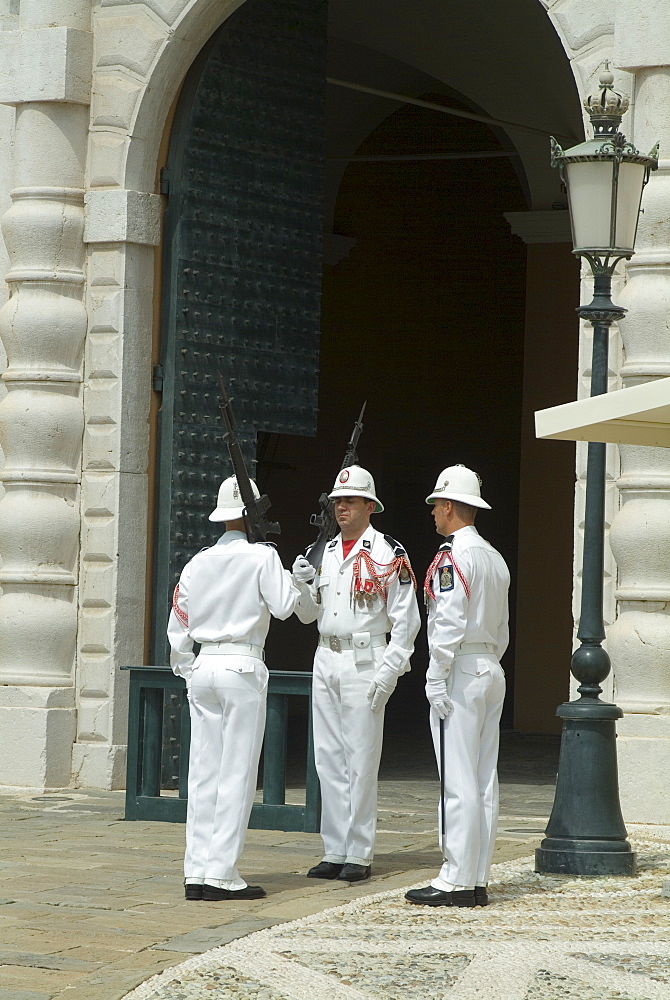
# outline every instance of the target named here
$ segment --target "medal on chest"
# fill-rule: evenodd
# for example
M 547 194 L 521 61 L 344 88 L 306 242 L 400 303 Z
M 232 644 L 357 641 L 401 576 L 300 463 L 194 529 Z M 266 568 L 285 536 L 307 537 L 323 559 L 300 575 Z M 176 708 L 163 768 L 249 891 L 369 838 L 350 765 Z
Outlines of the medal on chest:
M 360 610 L 364 609 L 371 610 L 378 596 L 375 590 L 374 581 L 371 579 L 359 580 L 355 581 L 356 588 L 354 591 L 354 598 Z

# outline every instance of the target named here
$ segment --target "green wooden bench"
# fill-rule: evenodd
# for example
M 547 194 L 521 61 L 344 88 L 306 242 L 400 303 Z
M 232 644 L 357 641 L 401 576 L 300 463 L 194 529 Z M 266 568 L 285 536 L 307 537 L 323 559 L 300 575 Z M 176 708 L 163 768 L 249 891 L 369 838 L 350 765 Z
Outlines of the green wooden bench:
M 168 668 L 160 666 L 129 666 L 120 668 L 130 672 L 128 746 L 125 819 L 176 822 L 185 822 L 190 738 L 190 720 L 185 682 Z M 303 832 L 318 832 L 320 816 L 320 793 L 314 761 L 311 716 L 312 673 L 270 670 L 263 758 L 263 802 L 254 804 L 249 824 L 251 828 Z M 307 747 L 305 804 L 286 804 L 286 769 L 289 696 L 307 696 Z M 165 794 L 161 787 L 164 705 L 165 699 L 176 691 L 179 695 L 178 783 L 174 794 Z

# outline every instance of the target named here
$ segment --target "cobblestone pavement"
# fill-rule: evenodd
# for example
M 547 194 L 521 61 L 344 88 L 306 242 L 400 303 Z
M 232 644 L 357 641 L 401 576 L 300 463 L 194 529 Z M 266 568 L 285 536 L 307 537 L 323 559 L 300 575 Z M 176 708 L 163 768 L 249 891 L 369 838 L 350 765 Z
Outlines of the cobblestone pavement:
M 352 947 L 361 934 L 328 949 L 346 952 L 348 965 L 337 973 L 324 972 L 313 940 L 322 919 L 329 930 L 350 918 L 339 916 L 342 904 L 371 905 L 352 928 L 402 916 L 394 932 L 399 942 L 435 921 L 443 921 L 445 910 L 429 911 L 403 904 L 401 888 L 429 880 L 439 863 L 435 832 L 437 784 L 428 746 L 412 744 L 385 754 L 380 785 L 380 823 L 373 879 L 359 886 L 305 879 L 304 871 L 322 855 L 319 835 L 250 831 L 241 869 L 246 878 L 267 888 L 267 898 L 246 903 L 185 903 L 181 881 L 183 825 L 123 821 L 123 793 L 75 790 L 44 794 L 28 790 L 0 794 L 0 1000 L 118 1000 L 154 976 L 195 956 L 206 965 L 210 948 L 229 945 L 232 964 L 216 960 L 200 993 L 183 994 L 187 998 L 217 995 L 243 1000 L 274 1000 L 304 995 L 310 981 L 310 999 L 393 995 L 391 987 L 365 978 L 372 945 Z M 541 837 L 552 802 L 557 742 L 509 736 L 505 738 L 501 769 L 501 818 L 495 861 L 503 866 L 531 853 Z M 279 991 L 260 975 L 244 979 L 234 959 L 242 946 L 254 949 L 263 929 L 269 934 L 284 934 L 281 960 L 291 968 L 293 994 Z M 508 910 L 510 925 L 529 900 L 555 899 L 527 889 L 533 878 L 527 865 L 526 876 L 501 867 L 500 880 L 519 879 L 520 890 L 508 887 L 503 905 L 467 913 L 483 927 L 494 926 Z M 447 974 L 472 975 L 475 964 L 463 944 L 473 935 L 467 930 L 448 963 L 439 968 L 442 992 L 429 991 L 425 996 L 444 996 Z M 408 939 L 391 961 L 383 951 L 381 970 L 391 984 L 415 961 Z M 540 904 L 537 911 L 523 910 L 524 926 L 541 923 L 545 912 Z M 566 905 L 566 920 L 573 911 L 588 920 L 594 910 L 581 911 L 579 897 Z M 427 954 L 447 955 L 441 940 L 433 938 Z M 632 964 L 641 947 L 637 938 L 632 949 L 620 950 Z M 610 904 L 602 900 L 593 905 L 604 920 Z M 419 964 L 411 974 L 426 987 L 425 972 Z M 545 991 L 528 994 L 534 1000 L 564 995 Z M 655 881 L 641 899 L 657 902 Z M 637 898 L 637 880 L 628 881 L 626 891 Z M 577 950 L 589 951 L 590 929 Z M 292 929 L 295 920 L 307 920 L 297 935 Z M 318 915 L 337 907 L 332 917 Z M 298 802 L 299 788 L 288 793 Z M 509 950 L 516 939 L 510 931 Z
M 422 908 L 405 903 L 402 890 L 394 889 L 252 935 L 188 961 L 137 988 L 127 1000 L 203 1000 L 214 992 L 231 1000 L 365 1000 L 370 997 L 405 1000 L 497 998 L 515 1000 L 670 1000 L 670 898 L 662 897 L 662 883 L 670 868 L 670 844 L 647 839 L 637 841 L 640 865 L 636 878 L 578 879 L 565 876 L 541 876 L 533 872 L 530 858 L 496 864 L 491 885 L 491 907 L 473 909 Z

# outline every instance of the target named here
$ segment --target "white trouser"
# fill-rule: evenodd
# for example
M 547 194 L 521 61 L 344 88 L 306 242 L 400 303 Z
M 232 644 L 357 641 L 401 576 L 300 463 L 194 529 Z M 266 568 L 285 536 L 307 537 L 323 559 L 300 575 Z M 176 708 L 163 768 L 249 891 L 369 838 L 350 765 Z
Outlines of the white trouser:
M 324 860 L 336 863 L 370 864 L 373 856 L 377 817 L 377 779 L 382 747 L 384 712 L 372 713 L 367 695 L 370 683 L 383 658 L 384 647 L 373 649 L 375 663 L 356 666 L 351 649 L 336 653 L 325 647 L 317 647 L 314 663 L 312 697 L 315 762 L 320 782 L 322 800 L 321 833 L 324 845 Z
M 444 863 L 436 880 L 436 888 L 441 888 L 439 882 L 463 886 L 485 885 L 488 881 L 496 834 L 499 802 L 497 767 L 499 743 L 499 725 L 505 691 L 505 677 L 498 660 L 490 654 L 455 656 L 448 682 L 454 709 L 444 722 L 445 853 Z M 440 721 L 436 711 L 430 710 L 430 721 L 437 763 L 440 770 Z M 438 803 L 438 830 L 442 847 L 441 811 Z
M 189 690 L 191 726 L 184 877 L 229 880 L 239 879 L 237 864 L 242 851 L 256 788 L 258 765 L 265 724 L 268 671 L 263 662 L 257 658 L 216 655 L 200 655 L 195 662 Z M 252 660 L 254 669 L 246 671 Z

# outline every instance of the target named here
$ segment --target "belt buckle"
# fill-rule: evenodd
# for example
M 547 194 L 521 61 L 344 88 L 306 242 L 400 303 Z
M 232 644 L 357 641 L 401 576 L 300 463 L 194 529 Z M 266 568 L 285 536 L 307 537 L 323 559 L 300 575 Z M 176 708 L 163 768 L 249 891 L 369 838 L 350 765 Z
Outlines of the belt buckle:
M 331 651 L 339 653 L 341 650 L 341 646 L 340 639 L 334 636 L 330 636 L 328 641 Z

